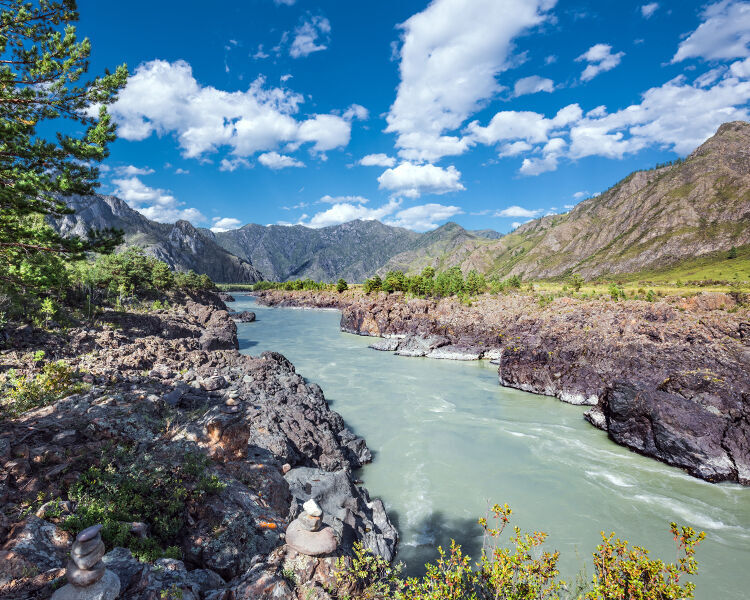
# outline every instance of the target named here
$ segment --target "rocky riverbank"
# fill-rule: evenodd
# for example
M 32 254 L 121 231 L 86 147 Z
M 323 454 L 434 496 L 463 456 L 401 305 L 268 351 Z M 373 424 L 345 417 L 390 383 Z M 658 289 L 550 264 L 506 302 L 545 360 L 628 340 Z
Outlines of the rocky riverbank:
M 277 598 L 329 598 L 327 591 L 336 587 L 334 572 L 337 557 L 348 557 L 356 541 L 390 560 L 396 551 L 397 532 L 388 519 L 382 503 L 354 484 L 351 471 L 372 458 L 364 440 L 347 429 L 340 415 L 330 409 L 319 386 L 305 381 L 288 360 L 274 352 L 251 358 L 237 352 L 236 326 L 222 301 L 212 293 L 174 298 L 169 309 L 137 313 L 104 312 L 99 325 L 46 333 L 26 327 L 6 327 L 1 334 L 5 349 L 0 352 L 0 369 L 31 375 L 42 368 L 33 353 L 44 350 L 44 362 L 65 360 L 85 385 L 76 394 L 0 422 L 0 598 L 46 598 L 64 582 L 64 569 L 75 531 L 95 517 L 105 520 L 103 565 L 120 578 L 120 598 L 151 600 L 165 598 L 227 600 Z M 285 528 L 302 513 L 302 504 L 312 498 L 323 508 L 322 528 L 335 534 L 336 550 L 319 556 L 285 544 Z M 149 514 L 148 502 L 155 502 L 152 522 L 125 522 L 119 511 L 132 504 L 134 490 L 142 490 L 142 513 Z M 133 555 L 146 547 L 164 557 L 140 563 Z
M 660 302 L 631 301 L 617 302 L 559 298 L 542 307 L 535 297 L 521 295 L 481 296 L 468 306 L 450 298 L 441 300 L 407 299 L 402 295 L 322 292 L 289 292 L 273 290 L 255 294 L 266 305 L 340 308 L 342 331 L 383 338 L 371 347 L 404 355 L 467 360 L 488 358 L 498 365 L 499 381 L 502 385 L 556 397 L 568 403 L 590 405 L 585 417 L 620 444 L 712 482 L 732 481 L 750 485 L 750 310 L 730 294 L 705 294 L 689 298 L 667 298 Z

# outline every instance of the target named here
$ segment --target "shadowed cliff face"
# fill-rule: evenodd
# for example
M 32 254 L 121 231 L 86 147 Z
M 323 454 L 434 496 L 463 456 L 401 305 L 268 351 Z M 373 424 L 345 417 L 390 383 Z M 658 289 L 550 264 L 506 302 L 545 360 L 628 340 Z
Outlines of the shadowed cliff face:
M 715 135 L 698 148 L 684 161 L 674 165 L 646 171 L 635 172 L 599 196 L 584 201 L 567 214 L 546 216 L 526 224 L 496 241 L 487 244 L 485 240 L 467 239 L 443 255 L 427 248 L 394 257 L 389 263 L 413 271 L 427 265 L 446 267 L 457 265 L 465 271 L 472 269 L 503 276 L 517 274 L 529 279 L 553 277 L 575 272 L 589 278 L 611 273 L 626 273 L 673 264 L 681 260 L 750 243 L 750 124 L 742 121 L 723 124 Z
M 63 235 L 85 236 L 89 229 L 103 229 L 111 227 L 125 231 L 125 246 L 143 246 L 147 253 L 165 262 L 172 268 L 182 271 L 192 270 L 207 275 L 217 282 L 252 283 L 263 279 L 261 273 L 250 262 L 229 253 L 186 221 L 179 221 L 174 224 L 157 223 L 148 219 L 128 206 L 124 201 L 112 196 L 93 195 L 89 196 L 74 196 L 65 200 L 77 213 L 50 222 Z

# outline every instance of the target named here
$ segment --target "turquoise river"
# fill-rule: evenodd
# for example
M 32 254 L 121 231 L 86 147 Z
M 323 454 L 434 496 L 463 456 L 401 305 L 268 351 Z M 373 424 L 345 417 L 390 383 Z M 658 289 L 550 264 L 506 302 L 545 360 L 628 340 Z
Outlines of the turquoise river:
M 550 398 L 498 386 L 497 369 L 485 361 L 463 362 L 401 357 L 367 348 L 372 339 L 340 332 L 338 311 L 261 307 L 249 296 L 237 295 L 232 309 L 256 311 L 257 322 L 238 325 L 241 351 L 255 356 L 270 349 L 286 355 L 305 379 L 320 384 L 329 403 L 358 435 L 365 437 L 375 459 L 358 473 L 371 495 L 382 498 L 401 535 L 399 557 L 413 574 L 435 556 L 434 545 L 449 545 L 452 537 L 475 557 L 482 541 L 476 518 L 486 515 L 488 503 L 508 503 L 513 509 L 512 525 L 548 532 L 547 549 L 560 551 L 562 576 L 571 581 L 585 567 L 587 579 L 591 577 L 591 555 L 603 529 L 650 549 L 654 556 L 673 562 L 676 553 L 668 522 L 672 521 L 706 531 L 707 539 L 698 549 L 697 599 L 737 600 L 750 598 L 750 488 L 729 484 L 713 485 L 618 446 L 582 419 L 583 409 Z

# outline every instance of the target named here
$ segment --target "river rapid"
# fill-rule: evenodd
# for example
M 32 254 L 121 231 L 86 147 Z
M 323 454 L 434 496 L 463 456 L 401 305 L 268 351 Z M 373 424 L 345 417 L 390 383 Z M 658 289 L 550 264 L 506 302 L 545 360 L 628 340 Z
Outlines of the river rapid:
M 453 537 L 471 556 L 478 556 L 482 540 L 477 518 L 487 513 L 488 505 L 508 503 L 513 510 L 511 525 L 549 533 L 546 550 L 559 550 L 561 575 L 570 582 L 584 569 L 587 580 L 591 575 L 591 556 L 603 530 L 650 549 L 653 556 L 674 562 L 676 551 L 669 528 L 669 521 L 707 531 L 707 540 L 698 547 L 697 599 L 737 600 L 750 598 L 750 489 L 734 484 L 710 484 L 618 446 L 582 419 L 583 408 L 564 404 L 556 399 L 498 386 L 497 368 L 485 361 L 463 362 L 401 357 L 367 348 L 375 340 L 339 331 L 339 311 L 261 307 L 249 296 L 235 295 L 234 310 L 253 310 L 257 316 L 256 322 L 238 325 L 241 352 L 254 355 L 271 350 L 284 354 L 305 378 L 319 384 L 333 409 L 339 412 L 352 430 L 366 439 L 375 459 L 358 474 L 372 495 L 382 499 L 401 536 L 398 558 L 406 563 L 408 574 L 420 574 L 425 562 L 436 558 L 435 545 L 448 546 Z

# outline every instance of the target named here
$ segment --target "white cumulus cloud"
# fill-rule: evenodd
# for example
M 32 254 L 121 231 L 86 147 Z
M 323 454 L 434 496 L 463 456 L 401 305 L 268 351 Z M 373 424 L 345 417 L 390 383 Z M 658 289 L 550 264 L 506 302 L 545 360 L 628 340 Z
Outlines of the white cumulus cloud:
M 555 4 L 554 0 L 435 0 L 424 10 L 401 24 L 402 40 L 399 71 L 401 79 L 395 100 L 387 117 L 387 131 L 397 134 L 396 144 L 403 159 L 414 161 L 434 161 L 444 156 L 461 154 L 469 148 L 468 141 L 450 133 L 460 128 L 467 118 L 484 106 L 486 102 L 502 89 L 496 76 L 512 64 L 513 40 L 520 34 L 544 21 L 548 10 Z
M 386 220 L 386 224 L 393 226 L 401 227 L 417 231 L 425 231 L 437 228 L 440 222 L 447 220 L 458 214 L 463 214 L 463 210 L 459 207 L 455 206 L 449 206 L 433 203 L 422 205 L 412 207 L 398 211 L 393 217 Z
M 173 223 L 178 220 L 187 220 L 194 224 L 206 221 L 205 217 L 200 211 L 194 208 L 182 208 L 185 204 L 179 201 L 170 193 L 164 190 L 153 188 L 144 184 L 137 176 L 118 179 L 112 179 L 115 186 L 115 195 L 122 199 L 130 206 L 151 220 L 166 223 Z
M 263 165 L 271 169 L 276 170 L 292 167 L 305 167 L 304 163 L 289 156 L 280 154 L 277 152 L 274 151 L 262 154 L 258 157 L 258 161 Z
M 394 166 L 396 162 L 395 158 L 389 156 L 383 153 L 377 153 L 364 156 L 357 163 L 363 166 L 369 166 L 390 167 Z
M 656 11 L 659 7 L 659 3 L 655 2 L 652 2 L 641 6 L 640 9 L 642 15 L 645 19 L 649 19 Z
M 119 175 L 129 176 L 140 176 L 152 174 L 155 172 L 153 169 L 147 167 L 145 168 L 141 168 L 131 165 L 126 166 L 116 167 L 115 170 Z
M 495 212 L 494 217 L 529 218 L 533 218 L 541 214 L 542 210 L 536 210 L 527 209 L 517 205 L 513 205 L 501 210 Z
M 466 189 L 460 181 L 461 173 L 452 165 L 446 168 L 439 167 L 431 164 L 421 165 L 405 162 L 395 167 L 387 169 L 378 179 L 380 188 L 390 191 L 393 195 L 416 198 L 425 193 L 440 194 L 457 191 Z
M 241 222 L 239 219 L 226 217 L 222 218 L 216 216 L 213 220 L 213 224 L 210 229 L 214 232 L 222 232 L 230 230 L 240 228 Z
M 225 158 L 220 161 L 219 170 L 226 172 L 232 172 L 240 168 L 250 168 L 251 166 L 248 160 L 243 158 L 237 158 L 231 159 Z
M 540 92 L 553 92 L 555 88 L 555 84 L 551 79 L 545 78 L 535 75 L 517 80 L 514 86 L 513 96 L 517 97 L 529 94 L 534 94 Z
M 367 198 L 360 196 L 356 195 L 352 195 L 332 197 L 331 195 L 325 195 L 319 199 L 319 202 L 324 203 L 333 204 L 348 203 L 365 204 L 369 202 Z
M 174 134 L 185 157 L 198 158 L 217 152 L 223 147 L 228 147 L 234 156 L 247 157 L 256 153 L 274 150 L 280 145 L 285 144 L 295 147 L 311 142 L 316 153 L 348 145 L 351 133 L 351 123 L 341 116 L 330 114 L 318 114 L 308 118 L 295 118 L 304 97 L 284 88 L 266 87 L 264 78 L 258 78 L 244 91 L 227 92 L 210 86 L 201 86 L 194 77 L 191 66 L 185 61 L 168 62 L 161 60 L 154 60 L 138 66 L 119 95 L 118 101 L 112 105 L 111 111 L 119 126 L 117 135 L 128 140 L 142 140 L 154 135 Z
M 386 204 L 377 208 L 369 208 L 360 203 L 341 202 L 332 205 L 330 208 L 316 214 L 307 220 L 305 214 L 298 223 L 307 227 L 318 228 L 335 225 L 351 221 L 356 219 L 367 220 L 380 220 L 396 211 L 400 205 L 400 201 L 393 199 Z
M 369 117 L 369 111 L 365 107 L 358 104 L 353 104 L 342 114 L 343 118 L 350 121 L 355 119 L 360 120 L 367 120 Z
M 288 53 L 293 58 L 305 57 L 312 53 L 325 50 L 330 40 L 330 35 L 331 29 L 330 22 L 325 17 L 317 16 L 313 16 L 298 26 L 294 32 L 294 38 Z
M 699 57 L 708 60 L 742 58 L 750 56 L 750 2 L 746 2 L 730 0 L 722 0 L 706 7 L 701 15 L 704 20 L 696 30 L 680 44 L 672 62 L 678 62 L 686 59 Z
M 599 74 L 613 69 L 620 64 L 622 58 L 625 54 L 624 52 L 612 53 L 612 46 L 608 44 L 600 44 L 593 45 L 588 51 L 574 59 L 579 62 L 584 61 L 588 63 L 581 75 L 581 81 L 589 81 Z

